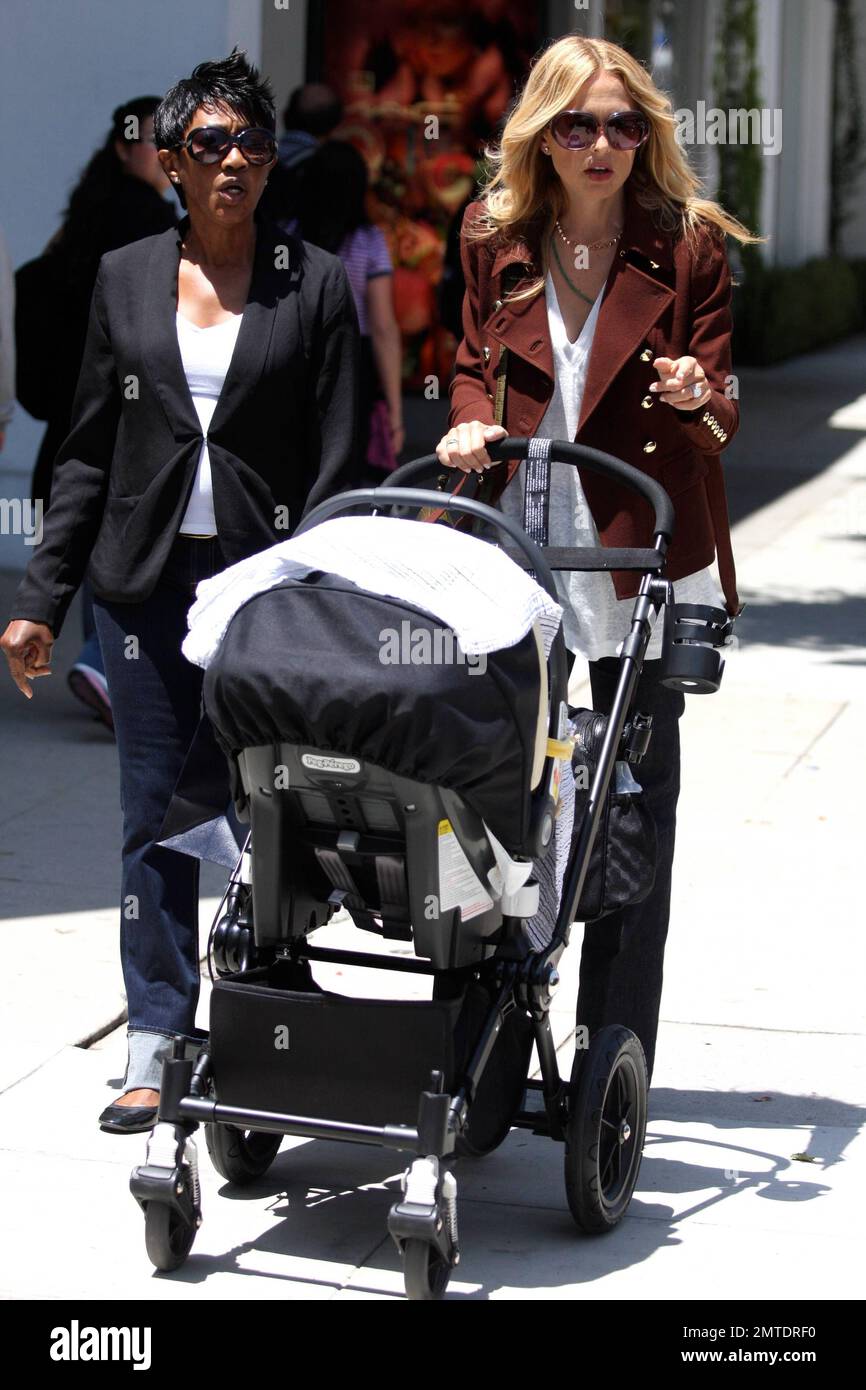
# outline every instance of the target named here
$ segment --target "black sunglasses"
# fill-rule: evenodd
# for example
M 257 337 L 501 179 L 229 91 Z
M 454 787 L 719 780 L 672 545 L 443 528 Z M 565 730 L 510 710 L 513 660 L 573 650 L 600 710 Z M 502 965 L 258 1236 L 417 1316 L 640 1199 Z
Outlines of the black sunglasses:
M 232 147 L 237 145 L 248 164 L 263 165 L 272 161 L 276 154 L 276 141 L 273 133 L 264 128 L 250 127 L 234 134 L 220 126 L 207 126 L 194 129 L 178 148 L 185 148 L 193 159 L 200 163 L 210 165 L 221 161 Z
M 637 150 L 647 139 L 650 132 L 650 122 L 643 113 L 635 111 L 614 112 L 603 124 L 591 111 L 567 110 L 558 114 L 551 122 L 551 129 L 556 142 L 564 148 L 572 150 L 586 149 L 595 144 L 602 124 L 607 139 L 612 148 L 621 151 Z

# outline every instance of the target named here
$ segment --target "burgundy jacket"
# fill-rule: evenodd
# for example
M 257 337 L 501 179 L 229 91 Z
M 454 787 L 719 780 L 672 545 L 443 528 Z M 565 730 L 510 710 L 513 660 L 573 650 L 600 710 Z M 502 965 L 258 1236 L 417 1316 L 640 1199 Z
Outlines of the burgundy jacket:
M 675 503 L 676 523 L 665 572 L 669 579 L 681 578 L 711 563 L 716 551 L 728 611 L 739 612 L 720 450 L 738 429 L 738 403 L 724 393 L 731 371 L 731 278 L 723 243 L 708 231 L 702 232 L 697 254 L 656 227 L 651 214 L 638 204 L 626 185 L 625 221 L 619 250 L 611 268 L 599 312 L 575 442 L 608 452 L 643 470 L 663 485 Z M 450 388 L 450 426 L 475 419 L 493 423 L 497 368 L 502 347 L 508 347 L 503 424 L 512 436 L 531 436 L 540 424 L 553 393 L 554 369 L 544 293 L 514 304 L 505 303 L 505 267 L 521 261 L 532 276 L 541 273 L 526 242 L 474 241 L 461 234 L 461 254 L 466 283 L 463 311 L 463 338 L 456 354 L 456 372 Z M 587 470 L 580 470 L 581 482 L 603 545 L 641 547 L 651 544 L 652 511 L 636 493 Z M 665 404 L 647 389 L 659 377 L 651 362 L 658 356 L 675 357 L 692 354 L 704 368 L 713 394 L 707 404 L 688 414 Z M 619 599 L 636 595 L 641 576 L 619 571 L 612 574 Z M 463 228 L 476 216 L 481 204 L 472 203 L 465 212 Z M 519 467 L 513 460 L 503 470 L 503 484 Z

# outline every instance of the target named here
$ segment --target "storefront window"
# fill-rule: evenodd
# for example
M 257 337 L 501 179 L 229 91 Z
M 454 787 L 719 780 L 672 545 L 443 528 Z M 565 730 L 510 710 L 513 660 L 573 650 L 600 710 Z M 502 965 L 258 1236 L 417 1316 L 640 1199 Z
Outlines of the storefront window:
M 320 78 L 336 89 L 345 102 L 346 118 L 334 136 L 351 141 L 364 154 L 370 176 L 369 216 L 386 234 L 394 264 L 396 308 L 405 346 L 406 386 L 419 387 L 430 373 L 446 379 L 454 360 L 455 338 L 439 323 L 437 300 L 445 242 L 450 223 L 462 210 L 475 189 L 485 142 L 495 136 L 516 89 L 525 78 L 530 59 L 542 41 L 541 6 L 527 6 L 519 0 L 327 0 Z

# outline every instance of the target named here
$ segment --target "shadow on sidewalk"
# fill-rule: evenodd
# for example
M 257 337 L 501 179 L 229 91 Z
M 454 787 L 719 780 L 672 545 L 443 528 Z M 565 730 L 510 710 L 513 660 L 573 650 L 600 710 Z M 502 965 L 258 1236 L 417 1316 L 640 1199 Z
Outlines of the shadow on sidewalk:
M 832 1191 L 821 1175 L 839 1162 L 862 1117 L 862 1110 L 822 1097 L 773 1095 L 779 1106 L 772 1123 L 756 1119 L 754 1097 L 736 1095 L 741 1117 L 716 1118 L 713 1108 L 732 1099 L 727 1093 L 660 1091 L 650 1120 L 637 1189 L 623 1222 L 602 1240 L 582 1236 L 568 1212 L 562 1174 L 563 1146 L 515 1129 L 499 1150 L 481 1160 L 461 1160 L 456 1167 L 462 1260 L 446 1296 L 449 1301 L 485 1301 L 498 1289 L 557 1290 L 594 1282 L 614 1272 L 645 1264 L 660 1248 L 687 1242 L 689 1220 L 729 1228 L 738 1224 L 721 1204 L 758 1198 L 771 1203 L 809 1203 Z M 217 1201 L 249 1204 L 249 1238 L 215 1255 L 195 1253 L 170 1280 L 196 1286 L 221 1273 L 261 1275 L 261 1256 L 303 1260 L 340 1259 L 334 1243 L 335 1230 L 369 1229 L 371 1252 L 347 1285 L 355 1293 L 383 1294 L 382 1273 L 400 1274 L 400 1260 L 384 1230 L 389 1207 L 399 1198 L 398 1155 L 315 1139 L 281 1152 L 266 1175 L 243 1191 L 224 1184 Z M 687 1117 L 692 1129 L 679 1134 L 662 1130 L 662 1121 Z M 219 1220 L 217 1205 L 210 1196 L 203 1205 L 204 1220 Z M 267 1227 L 251 1204 L 269 1196 Z M 290 1297 L 295 1277 L 275 1272 Z M 237 1221 L 220 1220 L 220 1228 L 237 1233 Z M 750 1143 L 736 1136 L 748 1129 Z M 754 1232 L 754 1216 L 743 1229 Z
M 866 598 L 836 590 L 829 590 L 804 601 L 772 597 L 766 600 L 749 596 L 745 611 L 736 626 L 740 645 L 757 644 L 789 648 L 794 647 L 837 654 L 828 658 L 829 664 L 863 665 L 866 661 L 863 652 L 863 642 L 866 631 Z
M 866 335 L 857 335 L 820 351 L 768 368 L 745 368 L 738 374 L 740 425 L 736 437 L 723 455 L 732 524 L 737 523 L 828 469 L 866 434 L 866 402 L 853 416 L 855 423 L 843 428 L 832 426 L 826 422 L 837 411 L 861 399 L 866 383 Z

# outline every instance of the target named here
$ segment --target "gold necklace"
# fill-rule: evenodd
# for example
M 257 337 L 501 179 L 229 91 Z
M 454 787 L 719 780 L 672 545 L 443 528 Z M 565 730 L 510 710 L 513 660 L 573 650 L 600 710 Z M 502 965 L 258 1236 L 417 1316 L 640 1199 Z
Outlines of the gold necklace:
M 603 239 L 586 245 L 585 249 L 589 250 L 606 248 L 615 245 L 622 235 L 622 229 L 620 229 L 613 238 L 608 240 Z M 584 245 L 581 243 L 574 243 L 567 237 L 558 219 L 555 222 L 556 229 L 562 239 L 570 249 L 574 249 L 575 245 Z

